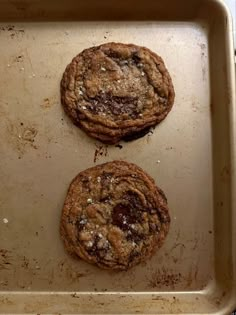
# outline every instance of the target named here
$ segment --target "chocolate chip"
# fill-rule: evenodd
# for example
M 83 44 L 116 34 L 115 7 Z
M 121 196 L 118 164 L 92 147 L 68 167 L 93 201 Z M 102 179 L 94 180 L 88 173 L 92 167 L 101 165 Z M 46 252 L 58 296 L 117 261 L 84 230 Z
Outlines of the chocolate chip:
M 128 201 L 130 206 L 133 208 L 136 208 L 138 210 L 142 210 L 144 208 L 141 201 L 139 195 L 135 192 L 130 190 L 128 191 L 123 195 L 123 199 Z
M 137 97 L 125 96 L 123 97 L 119 96 L 115 96 L 110 93 L 101 93 L 92 98 L 88 98 L 87 100 L 90 104 L 87 106 L 88 110 L 92 112 L 97 114 L 100 113 L 110 113 L 114 115 L 128 114 L 132 116 L 131 117 L 135 118 L 138 116 L 137 105 L 138 99 Z

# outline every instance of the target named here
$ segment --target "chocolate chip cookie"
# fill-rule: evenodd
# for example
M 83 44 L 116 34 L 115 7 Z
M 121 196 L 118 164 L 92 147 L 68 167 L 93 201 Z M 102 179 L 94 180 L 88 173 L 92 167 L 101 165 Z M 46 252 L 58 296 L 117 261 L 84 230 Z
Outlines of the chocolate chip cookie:
M 163 59 L 147 48 L 131 44 L 112 43 L 108 43 L 100 46 L 90 48 L 83 51 L 75 57 L 65 70 L 61 83 L 61 102 L 67 114 L 71 117 L 75 124 L 84 130 L 88 135 L 108 144 L 114 144 L 122 140 L 130 140 L 142 136 L 149 131 L 150 127 L 154 126 L 163 120 L 172 108 L 175 94 L 171 78 L 164 64 Z
M 148 259 L 163 242 L 169 230 L 170 220 L 166 197 L 162 190 L 156 186 L 154 180 L 139 167 L 134 164 L 123 161 L 113 161 L 93 167 L 81 172 L 75 177 L 70 185 L 63 209 L 61 220 L 60 232 L 66 248 L 70 253 L 102 268 L 118 270 L 125 270 L 139 263 Z

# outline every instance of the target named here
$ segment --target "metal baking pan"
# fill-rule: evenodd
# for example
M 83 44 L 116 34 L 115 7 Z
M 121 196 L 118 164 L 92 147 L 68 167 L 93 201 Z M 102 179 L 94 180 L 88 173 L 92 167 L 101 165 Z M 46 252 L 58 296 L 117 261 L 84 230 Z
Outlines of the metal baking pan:
M 0 314 L 53 314 L 131 314 L 135 313 L 150 314 L 229 314 L 236 304 L 236 267 L 235 156 L 235 87 L 231 20 L 227 9 L 221 1 L 205 0 L 167 0 L 163 1 L 145 0 L 114 1 L 38 0 L 0 0 L 0 220 Z M 165 244 L 151 260 L 126 272 L 107 272 L 81 261 L 77 261 L 67 255 L 59 236 L 59 225 L 61 210 L 69 182 L 78 172 L 91 166 L 114 159 L 123 159 L 137 164 L 153 176 L 167 194 L 172 220 L 170 231 Z M 130 43 L 146 46 L 163 57 L 173 79 L 176 95 L 174 107 L 165 121 L 158 126 L 153 133 L 131 143 L 121 143 L 122 147 L 106 146 L 89 138 L 66 117 L 60 104 L 59 82 L 65 67 L 77 53 L 85 48 L 110 41 Z

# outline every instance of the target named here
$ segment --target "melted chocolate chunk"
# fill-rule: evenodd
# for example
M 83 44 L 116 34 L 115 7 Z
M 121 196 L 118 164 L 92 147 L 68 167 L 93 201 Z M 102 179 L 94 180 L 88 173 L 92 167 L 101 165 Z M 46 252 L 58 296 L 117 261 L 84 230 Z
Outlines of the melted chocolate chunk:
M 130 224 L 136 223 L 143 219 L 142 218 L 142 211 L 146 210 L 143 206 L 138 194 L 132 191 L 127 191 L 123 196 L 124 203 L 120 203 L 116 205 L 113 209 L 112 216 L 112 223 L 117 226 L 124 230 L 130 229 Z
M 147 127 L 140 131 L 131 133 L 128 134 L 123 137 L 122 136 L 122 140 L 126 141 L 127 142 L 135 140 L 144 136 L 149 133 L 151 127 Z
M 123 230 L 127 230 L 129 229 L 129 225 L 133 223 L 136 223 L 138 218 L 137 217 L 137 213 L 134 208 L 133 210 L 131 207 L 131 206 L 120 203 L 121 204 L 117 204 L 113 209 L 112 216 L 112 224 L 117 226 Z
M 128 114 L 135 119 L 138 115 L 137 104 L 138 98 L 136 97 L 131 97 L 127 96 L 123 97 L 118 96 L 114 96 L 110 93 L 101 93 L 96 96 L 96 97 L 88 99 L 89 103 L 90 103 L 87 107 L 90 111 L 97 114 L 100 113 L 110 113 L 114 115 Z
M 124 200 L 127 200 L 132 208 L 136 208 L 138 210 L 142 210 L 143 208 L 143 206 L 139 196 L 136 192 L 130 190 L 126 192 L 123 196 Z

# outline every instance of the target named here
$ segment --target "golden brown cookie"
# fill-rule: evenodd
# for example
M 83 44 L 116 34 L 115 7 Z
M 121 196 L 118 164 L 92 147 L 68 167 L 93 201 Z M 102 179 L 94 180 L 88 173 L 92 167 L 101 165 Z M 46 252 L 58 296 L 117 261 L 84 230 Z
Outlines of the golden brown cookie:
M 62 212 L 60 232 L 66 248 L 70 253 L 102 268 L 118 270 L 126 270 L 128 268 L 148 259 L 163 242 L 169 230 L 170 220 L 166 198 L 162 190 L 156 186 L 154 180 L 139 167 L 134 164 L 123 161 L 113 161 L 90 168 L 78 174 L 72 182 L 69 188 Z
M 65 70 L 61 83 L 61 98 L 62 104 L 67 114 L 71 117 L 75 124 L 81 128 L 89 135 L 105 143 L 114 144 L 122 140 L 129 140 L 137 138 L 148 132 L 151 126 L 154 126 L 163 120 L 172 108 L 175 94 L 171 78 L 167 70 L 161 57 L 146 48 L 131 44 L 112 43 L 108 43 L 100 46 L 90 48 L 83 51 L 75 57 Z

